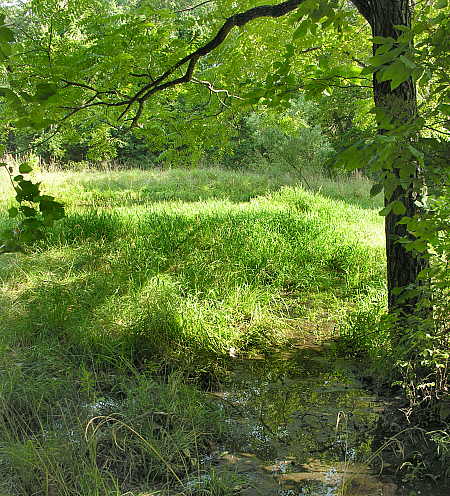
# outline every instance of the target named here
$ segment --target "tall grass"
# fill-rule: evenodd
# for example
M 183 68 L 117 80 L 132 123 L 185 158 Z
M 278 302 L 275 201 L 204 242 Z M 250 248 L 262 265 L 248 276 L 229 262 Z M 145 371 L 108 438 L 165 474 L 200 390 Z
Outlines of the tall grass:
M 226 369 L 231 349 L 242 356 L 270 351 L 290 341 L 315 341 L 335 335 L 341 318 L 362 300 L 384 292 L 384 269 L 381 220 L 375 208 L 377 200 L 367 200 L 368 180 L 352 178 L 336 182 L 310 175 L 317 191 L 307 191 L 291 176 L 224 171 L 216 168 L 192 171 L 41 173 L 45 189 L 66 201 L 67 217 L 48 232 L 48 238 L 27 254 L 5 255 L 0 259 L 0 351 L 5 368 L 0 381 L 0 470 L 4 475 L 0 490 L 9 495 L 112 495 L 141 487 L 164 488 L 166 484 L 181 486 L 199 466 L 193 461 L 208 450 L 208 439 L 224 436 L 221 410 L 188 382 L 208 388 Z M 5 208 L 13 200 L 5 185 L 0 227 L 10 225 Z M 83 433 L 89 420 L 98 415 L 89 432 Z
M 35 174 L 38 180 L 42 180 L 46 189 L 65 202 L 79 206 L 99 207 L 149 204 L 161 201 L 175 201 L 179 200 L 183 202 L 215 200 L 229 200 L 235 202 L 244 202 L 256 197 L 278 190 L 282 187 L 302 185 L 306 188 L 331 198 L 337 199 L 366 208 L 378 208 L 381 204 L 380 197 L 370 198 L 369 193 L 371 181 L 364 177 L 353 176 L 333 178 L 325 176 L 318 170 L 304 170 L 303 175 L 307 182 L 293 173 L 281 172 L 276 169 L 269 169 L 262 173 L 227 170 L 216 167 L 188 170 L 184 169 L 154 170 L 130 170 L 105 172 L 93 170 L 44 172 Z M 0 201 L 12 196 L 12 190 L 5 171 L 0 168 Z M 17 165 L 11 161 L 11 166 Z

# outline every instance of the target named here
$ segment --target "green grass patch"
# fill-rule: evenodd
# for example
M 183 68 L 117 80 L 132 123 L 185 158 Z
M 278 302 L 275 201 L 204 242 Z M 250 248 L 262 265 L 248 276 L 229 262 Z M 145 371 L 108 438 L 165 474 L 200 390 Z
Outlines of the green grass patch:
M 0 489 L 7 495 L 43 494 L 84 495 L 117 494 L 140 487 L 182 486 L 193 473 L 193 460 L 208 450 L 207 438 L 224 436 L 220 409 L 192 385 L 208 386 L 226 370 L 231 347 L 242 356 L 265 353 L 292 341 L 316 341 L 334 336 L 342 318 L 363 300 L 384 292 L 384 262 L 381 218 L 377 215 L 376 200 L 363 197 L 371 185 L 364 179 L 352 178 L 336 182 L 323 178 L 322 190 L 306 191 L 289 176 L 202 169 L 193 171 L 51 173 L 41 175 L 46 189 L 66 202 L 67 217 L 48 232 L 47 239 L 27 254 L 4 255 L 0 260 L 0 346 L 6 372 L 1 379 L 0 466 L 6 475 Z M 1 228 L 11 224 L 3 208 L 0 218 Z M 4 207 L 12 201 L 5 195 Z M 10 418 L 22 419 L 13 425 Z

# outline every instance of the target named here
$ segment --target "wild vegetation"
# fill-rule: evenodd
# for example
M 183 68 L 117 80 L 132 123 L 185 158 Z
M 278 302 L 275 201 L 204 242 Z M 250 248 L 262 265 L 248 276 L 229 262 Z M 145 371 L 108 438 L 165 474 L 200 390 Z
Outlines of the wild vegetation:
M 208 455 L 208 440 L 226 437 L 219 406 L 194 388 L 195 384 L 211 389 L 215 388 L 232 361 L 228 351 L 233 348 L 242 356 L 271 352 L 290 341 L 318 342 L 335 336 L 335 327 L 362 301 L 379 301 L 384 291 L 381 222 L 376 210 L 379 200 L 367 200 L 369 180 L 349 178 L 336 182 L 313 176 L 308 179 L 322 185 L 320 192 L 305 191 L 292 176 L 236 172 L 217 169 L 203 169 L 192 171 L 42 173 L 48 192 L 58 191 L 66 206 L 67 215 L 34 250 L 33 258 L 19 254 L 2 257 L 2 388 L 3 490 L 25 495 L 33 488 L 55 487 L 56 494 L 103 494 L 103 487 L 133 489 L 133 482 L 152 484 L 191 477 L 194 470 L 185 452 Z M 119 425 L 105 425 L 106 432 L 88 442 L 82 436 L 88 420 L 96 415 L 117 412 Z M 173 430 L 162 435 L 158 428 L 158 412 L 168 412 L 176 418 Z M 114 447 L 114 427 L 123 436 Z
M 270 6 L 250 1 L 210 0 L 194 5 L 187 1 L 30 0 L 5 4 L 0 13 L 0 174 L 0 356 L 0 495 L 250 495 L 266 480 L 265 494 L 365 494 L 392 490 L 371 479 L 365 486 L 348 477 L 350 463 L 364 463 L 396 473 L 398 489 L 411 496 L 426 477 L 435 483 L 422 491 L 445 491 L 450 455 L 448 368 L 450 312 L 448 118 L 448 0 L 391 2 L 387 0 L 290 0 Z M 313 457 L 343 465 L 338 484 L 287 486 L 280 467 L 305 465 Z M 269 481 L 253 457 L 246 461 L 255 471 L 253 479 L 222 466 L 244 449 L 277 468 Z M 388 402 L 381 417 L 361 394 L 363 386 Z

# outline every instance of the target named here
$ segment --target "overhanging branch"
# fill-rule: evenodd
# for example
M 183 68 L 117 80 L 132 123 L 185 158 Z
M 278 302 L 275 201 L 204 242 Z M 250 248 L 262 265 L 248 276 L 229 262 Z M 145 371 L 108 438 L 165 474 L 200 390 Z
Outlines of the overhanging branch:
M 200 84 L 208 88 L 211 93 L 213 93 L 217 94 L 221 93 L 225 94 L 227 98 L 233 98 L 242 100 L 242 98 L 236 95 L 234 95 L 230 94 L 228 90 L 224 89 L 218 89 L 213 86 L 211 82 L 203 80 L 199 80 L 193 77 L 192 76 L 191 81 L 195 83 Z
M 214 38 L 204 45 L 175 63 L 162 74 L 145 85 L 131 97 L 114 103 L 103 100 L 96 102 L 90 101 L 75 108 L 71 108 L 71 115 L 79 110 L 89 107 L 103 105 L 113 107 L 125 107 L 118 119 L 123 118 L 136 103 L 137 107 L 137 112 L 131 120 L 134 127 L 142 113 L 144 102 L 156 93 L 175 86 L 192 80 L 195 67 L 199 59 L 207 55 L 224 42 L 231 30 L 235 27 L 241 27 L 253 20 L 265 17 L 277 18 L 285 15 L 295 10 L 304 0 L 289 0 L 282 3 L 274 5 L 266 5 L 255 7 L 241 13 L 235 14 L 228 18 L 219 30 Z M 77 86 L 96 91 L 96 96 L 108 94 L 112 94 L 113 92 L 98 91 L 81 83 L 77 83 L 71 82 L 71 86 Z M 169 79 L 176 71 L 187 64 L 186 72 L 181 77 Z

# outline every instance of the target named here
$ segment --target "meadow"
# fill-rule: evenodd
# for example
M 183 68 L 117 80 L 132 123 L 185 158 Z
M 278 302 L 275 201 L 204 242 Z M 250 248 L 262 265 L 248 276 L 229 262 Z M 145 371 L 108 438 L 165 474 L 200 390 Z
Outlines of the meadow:
M 337 339 L 351 317 L 377 305 L 383 309 L 385 294 L 383 219 L 378 214 L 381 198 L 369 198 L 370 180 L 352 176 L 333 179 L 316 172 L 307 174 L 309 189 L 293 175 L 267 172 L 239 172 L 217 168 L 191 170 L 42 172 L 38 175 L 44 189 L 65 203 L 67 216 L 48 231 L 46 238 L 25 254 L 3 254 L 0 259 L 0 473 L 1 496 L 57 495 L 80 496 L 161 494 L 170 487 L 174 494 L 232 495 L 235 482 L 209 472 L 208 484 L 200 491 L 188 481 L 200 473 L 199 460 L 228 435 L 223 407 L 208 393 L 218 388 L 235 356 L 252 358 L 304 343 L 317 345 Z M 6 210 L 12 203 L 12 192 L 5 181 L 0 180 L 0 229 L 11 226 Z

